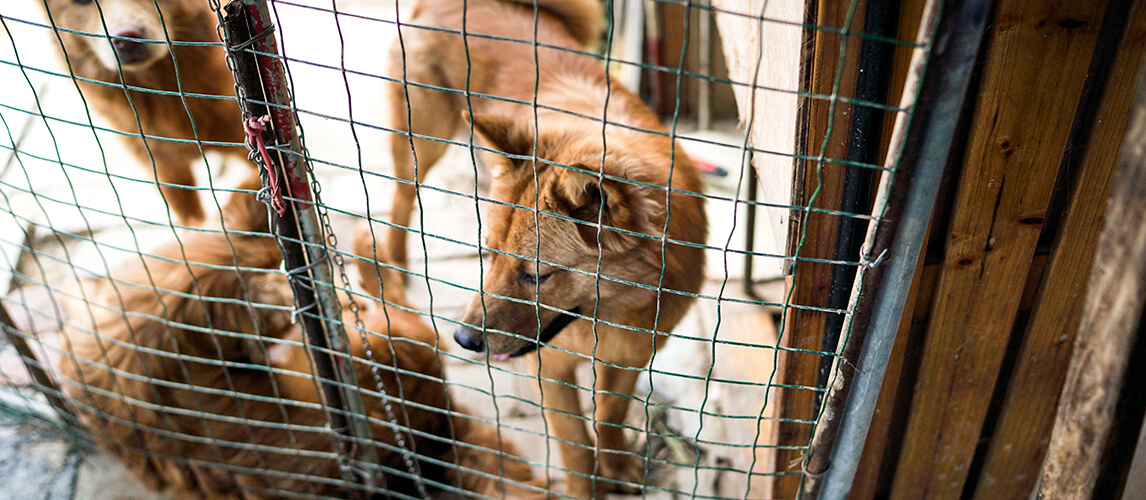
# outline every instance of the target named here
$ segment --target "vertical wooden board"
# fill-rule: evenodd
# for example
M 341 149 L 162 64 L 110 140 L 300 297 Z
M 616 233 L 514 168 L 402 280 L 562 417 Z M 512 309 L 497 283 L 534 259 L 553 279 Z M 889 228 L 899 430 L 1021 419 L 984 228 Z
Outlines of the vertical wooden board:
M 686 56 L 682 67 L 682 52 L 687 51 L 691 54 L 696 51 L 696 40 L 692 35 L 695 12 L 689 5 L 670 3 L 656 3 L 659 16 L 661 65 L 669 69 L 656 72 L 654 77 L 658 79 L 661 92 L 659 101 L 654 104 L 661 115 L 669 119 L 679 110 L 680 117 L 689 116 L 695 113 L 693 100 L 687 96 L 695 95 L 695 79 L 687 76 L 678 74 L 677 70 L 697 72 L 695 64 L 691 64 L 692 57 Z M 687 25 L 690 33 L 684 32 Z M 688 46 L 685 45 L 687 35 Z M 678 91 L 680 98 L 678 102 Z
M 1140 73 L 1126 135 L 1120 153 L 1102 232 L 1095 255 L 1096 263 L 1091 270 L 1079 331 L 1086 333 L 1077 337 L 1058 406 L 1048 451 L 1039 474 L 1036 499 L 1113 498 L 1118 485 L 1097 483 L 1104 473 L 1124 474 L 1118 471 L 1128 463 L 1128 454 L 1118 457 L 1109 455 L 1113 448 L 1131 439 L 1124 424 L 1141 425 L 1143 384 L 1142 353 L 1143 312 L 1146 305 L 1146 77 Z M 1106 480 L 1121 480 L 1120 476 Z
M 911 62 L 916 47 L 908 45 L 900 45 L 895 47 L 890 69 L 888 83 L 888 91 L 885 103 L 898 106 L 902 100 L 902 96 L 907 77 L 911 68 Z M 926 4 L 926 0 L 900 0 L 898 25 L 896 29 L 896 38 L 901 41 L 914 43 L 918 42 L 920 24 Z M 885 116 L 879 156 L 882 159 L 886 158 L 894 130 L 893 124 L 897 118 L 897 112 L 888 111 Z
M 842 189 L 842 179 L 845 167 L 833 161 L 845 158 L 851 105 L 837 101 L 834 108 L 827 97 L 814 97 L 805 100 L 809 117 L 807 141 L 801 153 L 816 156 L 823 154 L 825 162 L 811 160 L 798 163 L 798 168 L 804 168 L 803 184 L 794 190 L 803 193 L 804 199 L 795 201 L 816 208 L 838 210 Z M 776 464 L 779 472 L 798 472 L 811 434 L 811 426 L 805 422 L 814 419 L 815 391 L 807 389 L 787 389 L 781 392 L 778 411 L 781 419 L 777 428 Z M 811 87 L 809 92 L 831 96 L 840 68 L 840 46 L 847 42 L 846 59 L 838 91 L 838 96 L 851 97 L 853 93 L 860 38 L 817 30 L 814 34 Z M 804 211 L 798 254 L 801 259 L 833 259 L 838 215 Z M 794 269 L 792 305 L 826 308 L 831 278 L 831 265 L 800 260 Z M 801 308 L 793 308 L 780 341 L 786 348 L 810 351 L 821 351 L 825 313 Z M 822 356 L 811 353 L 787 351 L 784 356 L 782 384 L 815 388 Z M 858 30 L 862 25 L 863 9 L 858 7 L 849 20 L 849 3 L 819 0 L 815 25 Z M 778 476 L 774 484 L 773 498 L 795 497 L 801 478 L 797 473 Z
M 1026 498 L 1032 489 L 1049 439 L 1059 395 L 1064 380 L 1082 311 L 1087 282 L 1104 215 L 1112 178 L 1146 42 L 1146 2 L 1136 1 L 1134 5 L 1104 92 L 1082 166 L 1077 187 L 1072 196 L 1028 329 L 1024 338 L 976 489 L 975 497 L 985 500 L 999 498 Z
M 749 134 L 752 146 L 762 153 L 752 155 L 752 163 L 758 175 L 761 201 L 768 203 L 760 217 L 768 219 L 776 248 L 786 248 L 791 213 L 793 180 L 795 176 L 796 135 L 800 101 L 795 91 L 799 89 L 803 52 L 805 0 L 711 0 L 716 23 L 721 33 L 721 47 L 728 65 L 729 78 L 739 84 L 730 86 L 739 108 L 742 123 L 750 126 Z M 753 82 L 759 85 L 755 90 L 748 84 Z M 757 21 L 761 17 L 769 21 Z
M 1071 127 L 1106 3 L 1076 0 L 1063 5 L 1053 0 L 1002 0 L 997 7 L 965 161 L 948 234 L 946 255 L 936 292 L 906 434 L 891 494 L 891 499 L 958 498 L 962 492 L 1010 335 L 1017 307 Z

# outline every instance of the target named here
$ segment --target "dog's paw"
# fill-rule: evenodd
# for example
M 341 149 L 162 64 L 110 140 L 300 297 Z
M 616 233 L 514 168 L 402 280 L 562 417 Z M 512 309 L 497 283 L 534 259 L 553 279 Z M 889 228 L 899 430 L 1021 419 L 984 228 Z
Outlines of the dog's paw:
M 643 461 L 633 455 L 626 455 L 607 453 L 601 459 L 599 466 L 599 477 L 605 478 L 604 487 L 608 492 L 627 495 L 635 495 L 641 493 L 642 486 L 645 482 L 645 478 Z

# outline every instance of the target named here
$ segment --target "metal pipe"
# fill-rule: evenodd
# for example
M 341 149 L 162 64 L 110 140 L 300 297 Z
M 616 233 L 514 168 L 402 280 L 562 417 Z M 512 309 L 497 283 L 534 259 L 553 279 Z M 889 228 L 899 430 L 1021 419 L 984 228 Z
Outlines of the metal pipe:
M 918 39 L 922 48 L 915 50 L 901 108 L 913 107 L 913 113 L 898 116 L 886 165 L 896 170 L 882 176 L 875 206 L 884 208 L 869 229 L 860 261 L 864 263 L 853 289 L 851 313 L 847 326 L 849 334 L 842 353 L 835 366 L 832 386 L 815 430 L 805 466 L 804 498 L 845 499 L 850 493 L 890 354 L 903 312 L 958 121 L 991 8 L 991 0 L 947 1 L 932 0 L 926 5 Z
M 758 175 L 752 161 L 752 155 L 750 150 L 747 162 L 748 167 L 746 171 L 748 188 L 746 199 L 750 202 L 746 203 L 746 230 L 744 274 L 744 292 L 750 299 L 760 302 L 764 300 L 756 291 L 753 279 L 755 248 L 755 236 L 758 189 Z
M 713 18 L 711 0 L 701 1 L 698 12 L 698 41 L 697 45 L 698 63 L 698 70 L 702 77 L 697 80 L 697 127 L 701 130 L 708 130 L 711 126 L 711 94 L 712 60 L 712 50 L 711 35 Z
M 322 229 L 313 205 L 306 166 L 290 101 L 284 69 L 276 56 L 279 52 L 272 30 L 271 16 L 265 0 L 234 0 L 225 7 L 224 29 L 245 117 L 270 115 L 273 128 L 263 132 L 263 139 L 274 146 L 271 160 L 278 165 L 266 165 L 281 181 L 286 210 L 280 215 L 272 211 L 277 235 L 302 325 L 330 427 L 336 436 L 341 468 L 346 479 L 363 484 L 369 490 L 375 490 L 384 480 L 379 471 L 377 450 L 372 444 L 373 438 L 364 401 L 361 395 L 347 337 L 341 323 L 341 309 L 333 283 L 333 274 Z M 250 44 L 252 51 L 237 49 Z
M 859 166 L 877 163 L 884 122 L 883 111 L 867 104 L 882 101 L 887 92 L 893 45 L 870 38 L 864 38 L 859 49 L 855 91 L 856 103 L 852 105 L 851 119 L 842 192 L 839 210 L 846 213 L 857 214 L 868 212 L 871 200 L 871 190 L 875 170 Z M 833 259 L 840 262 L 857 262 L 860 254 L 862 240 L 867 228 L 867 222 L 861 218 L 840 215 L 837 227 L 836 243 Z M 868 0 L 865 5 L 863 34 L 880 37 L 894 37 L 895 21 L 899 12 L 897 2 L 889 0 Z M 857 272 L 857 265 L 847 264 L 833 264 L 827 308 L 841 311 L 847 308 Z M 821 351 L 834 352 L 838 349 L 840 336 L 845 320 L 845 313 L 828 313 L 825 319 Z M 821 360 L 816 387 L 826 387 L 834 358 L 825 355 Z M 823 394 L 817 393 L 815 406 L 818 410 Z

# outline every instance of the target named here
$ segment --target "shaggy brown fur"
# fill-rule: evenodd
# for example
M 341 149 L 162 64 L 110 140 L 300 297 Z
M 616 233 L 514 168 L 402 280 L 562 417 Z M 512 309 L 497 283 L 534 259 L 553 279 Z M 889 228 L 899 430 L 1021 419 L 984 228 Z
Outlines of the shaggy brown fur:
M 268 230 L 266 210 L 250 193 L 236 194 L 223 210 L 228 233 L 185 233 L 181 245 L 165 245 L 143 261 L 126 264 L 96 303 L 93 324 L 67 329 L 61 365 L 65 389 L 99 444 L 119 457 L 149 488 L 172 489 L 178 498 L 278 498 L 289 492 L 340 497 L 346 494 L 338 483 L 340 474 L 306 350 L 279 340 L 301 341 L 300 329 L 290 323 L 291 292 L 283 274 L 277 271 L 281 256 L 274 240 L 262 234 Z M 516 483 L 533 479 L 529 466 L 517 459 L 511 442 L 499 443 L 490 426 L 443 410 L 449 403 L 433 332 L 415 312 L 380 305 L 361 311 L 374 357 L 389 395 L 403 394 L 406 404 L 392 404 L 401 424 L 434 437 L 405 435 L 419 455 L 472 468 L 459 471 L 420 461 L 424 477 L 499 498 L 504 486 L 510 499 L 541 496 Z M 388 423 L 381 399 L 369 392 L 376 384 L 365 359 L 365 342 L 357 330 L 348 327 L 351 350 L 370 416 Z M 365 259 L 358 264 L 363 275 L 376 277 L 373 289 L 388 288 L 387 298 L 401 300 L 400 285 L 388 271 Z M 382 465 L 398 470 L 407 470 L 400 453 L 378 448 Z M 373 424 L 373 439 L 395 447 L 395 434 L 383 425 Z M 388 489 L 416 494 L 411 481 L 387 474 Z M 451 437 L 479 448 L 452 446 Z M 498 481 L 499 470 L 512 482 Z M 258 188 L 257 178 L 243 187 Z M 355 324 L 347 312 L 346 324 Z
M 462 10 L 448 0 L 422 0 L 403 29 L 405 71 L 410 81 L 539 104 L 539 108 L 481 97 L 472 97 L 472 125 L 486 146 L 511 156 L 490 155 L 495 168 L 490 197 L 501 203 L 491 205 L 485 218 L 492 261 L 486 269 L 482 295 L 473 298 L 454 337 L 465 349 L 488 351 L 495 360 L 524 354 L 540 364 L 546 417 L 567 468 L 567 490 L 574 497 L 602 496 L 606 490 L 632 490 L 616 481 L 639 485 L 642 477 L 637 463 L 629 454 L 621 428 L 639 372 L 686 313 L 703 282 L 704 252 L 707 230 L 702 196 L 703 184 L 700 173 L 639 98 L 608 79 L 599 60 L 550 46 L 581 49 L 600 22 L 598 1 L 541 1 L 536 30 L 539 44 L 535 58 L 533 7 L 494 0 L 469 0 L 466 39 L 451 31 L 419 30 L 416 25 L 462 30 Z M 470 108 L 462 95 L 408 87 L 413 133 L 447 138 L 467 123 L 462 112 Z M 595 356 L 598 457 L 583 417 L 574 368 Z M 442 144 L 418 139 L 414 143 L 421 175 L 442 155 Z M 400 138 L 393 148 L 398 172 L 413 173 L 409 144 Z M 406 125 L 404 92 L 396 88 L 396 123 Z M 396 222 L 404 223 L 401 200 L 395 199 Z M 392 234 L 390 250 L 401 253 L 403 247 Z M 607 108 L 609 126 L 601 125 Z
M 450 89 L 467 90 L 474 92 L 532 103 L 535 71 L 531 44 L 499 42 L 477 36 L 468 38 L 469 60 L 461 34 L 422 29 L 426 26 L 461 31 L 462 24 L 460 4 L 447 0 L 420 0 L 414 7 L 412 18 L 400 29 L 404 46 L 395 42 L 390 53 L 390 76 L 397 79 L 408 78 L 408 82 Z M 460 111 L 470 109 L 464 97 L 455 92 L 428 89 L 420 86 L 393 84 L 388 89 L 391 106 L 390 124 L 395 130 L 449 140 L 464 129 Z M 394 135 L 391 144 L 396 176 L 407 181 L 398 183 L 392 206 L 393 227 L 388 232 L 388 251 L 396 266 L 408 268 L 406 241 L 416 194 L 415 180 L 420 183 L 447 150 L 447 142 L 413 138 L 413 152 L 407 135 Z M 581 50 L 595 42 L 603 23 L 599 2 L 580 0 L 540 0 L 538 43 Z M 533 32 L 533 0 L 480 0 L 467 3 L 469 33 L 531 40 Z M 542 48 L 539 54 L 542 87 L 559 84 L 566 79 L 604 79 L 604 73 L 598 62 L 592 59 Z M 473 111 L 525 115 L 529 107 L 476 97 L 472 99 Z
M 45 5 L 54 26 L 84 33 L 58 31 L 66 62 L 75 76 L 97 82 L 77 80 L 87 102 L 117 130 L 133 134 L 143 133 L 147 138 L 124 136 L 128 147 L 161 184 L 160 190 L 181 223 L 199 226 L 206 217 L 197 191 L 190 188 L 197 186 L 191 163 L 202 157 L 201 149 L 243 155 L 244 148 L 203 144 L 199 142 L 241 142 L 243 138 L 240 109 L 234 99 L 234 85 L 221 46 L 185 45 L 180 42 L 218 42 L 215 17 L 206 0 L 102 0 L 97 2 L 77 0 L 47 0 Z M 199 94 L 229 98 L 193 97 L 185 94 Z M 125 90 L 122 84 L 145 90 Z

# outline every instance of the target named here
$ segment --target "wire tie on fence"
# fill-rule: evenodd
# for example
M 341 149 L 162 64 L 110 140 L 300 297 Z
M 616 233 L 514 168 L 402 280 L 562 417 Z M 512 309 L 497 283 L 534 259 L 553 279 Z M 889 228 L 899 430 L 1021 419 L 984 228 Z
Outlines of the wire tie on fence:
M 830 467 L 830 464 L 822 471 L 818 473 L 814 473 L 810 472 L 807 468 L 808 462 L 811 456 L 812 455 L 805 455 L 805 457 L 800 460 L 800 465 L 802 472 L 804 476 L 809 477 L 813 479 L 817 479 L 823 476 L 827 471 Z
M 275 31 L 275 25 L 272 24 L 259 33 L 247 40 L 228 47 L 228 52 L 235 52 L 243 50 L 260 40 L 265 38 Z
M 313 290 L 309 283 L 303 280 L 299 280 L 299 276 L 304 273 L 309 271 L 324 261 L 324 259 L 320 259 L 305 265 L 294 268 L 286 271 L 288 280 L 299 285 L 307 288 Z M 296 308 L 292 310 L 290 318 L 291 324 L 296 324 L 298 316 L 303 313 L 317 307 L 318 302 L 314 302 L 302 308 Z
M 305 312 L 317 307 L 317 302 L 313 302 L 306 307 L 300 308 L 296 308 L 291 311 L 290 322 L 293 325 L 298 323 L 298 316 Z
M 293 280 L 297 278 L 299 274 L 310 271 L 328 258 L 324 258 L 316 260 L 308 264 L 291 269 L 286 272 L 289 279 Z
M 278 177 L 261 133 L 266 130 L 270 120 L 269 114 L 258 117 L 251 117 L 244 120 L 243 124 L 249 147 L 256 147 L 262 158 L 264 168 L 267 174 L 268 193 L 259 199 L 269 198 L 269 205 L 281 216 L 285 216 L 285 202 L 279 186 Z
M 883 263 L 887 256 L 889 250 L 884 249 L 874 261 L 869 260 L 865 257 L 861 257 L 860 265 L 869 268 L 874 268 L 879 266 Z

